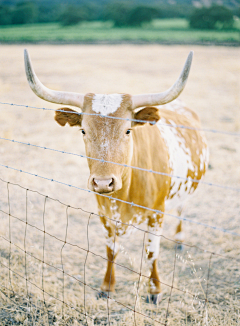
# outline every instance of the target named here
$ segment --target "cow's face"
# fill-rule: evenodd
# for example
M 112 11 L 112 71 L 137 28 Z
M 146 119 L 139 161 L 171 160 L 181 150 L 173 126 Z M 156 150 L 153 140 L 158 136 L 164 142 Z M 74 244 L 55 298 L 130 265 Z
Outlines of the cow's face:
M 94 159 L 88 159 L 90 171 L 90 176 L 88 185 L 90 189 L 98 193 L 110 193 L 121 189 L 124 178 L 127 179 L 126 174 L 128 169 L 121 165 L 130 165 L 133 151 L 133 140 L 131 134 L 131 128 L 135 127 L 142 124 L 142 122 L 131 122 L 123 119 L 127 119 L 133 118 L 137 120 L 157 121 L 159 118 L 157 109 L 150 106 L 166 104 L 177 98 L 182 91 L 186 83 L 190 69 L 193 54 L 192 50 L 189 54 L 183 69 L 177 81 L 167 91 L 159 93 L 132 95 L 134 96 L 117 94 L 109 95 L 85 94 L 51 90 L 43 85 L 39 80 L 33 70 L 27 50 L 25 50 L 24 55 L 26 75 L 30 86 L 36 95 L 45 100 L 50 102 L 80 107 L 85 114 L 81 115 L 74 114 L 73 110 L 64 107 L 64 112 L 57 111 L 55 118 L 58 123 L 63 126 L 67 123 L 71 126 L 80 126 L 83 134 L 86 148 L 86 154 Z M 148 106 L 135 114 L 134 110 L 144 106 Z M 99 114 L 102 116 L 92 116 L 88 114 Z M 111 161 L 119 164 L 113 164 L 105 161 Z M 121 119 L 110 119 L 109 117 Z
M 90 171 L 90 175 L 88 183 L 89 189 L 101 193 L 107 193 L 116 191 L 122 188 L 122 179 L 126 170 L 125 166 L 109 163 L 111 162 L 130 165 L 132 157 L 132 150 L 133 148 L 131 130 L 131 122 L 123 119 L 132 119 L 131 104 L 131 100 L 130 96 L 117 94 L 111 95 L 100 95 L 88 94 L 85 98 L 83 111 L 86 113 L 95 114 L 99 114 L 102 116 L 83 115 L 82 124 L 82 130 L 86 151 L 86 155 L 98 160 L 88 159 L 88 163 Z
M 74 114 L 75 111 L 66 108 L 60 109 L 69 112 L 56 112 L 55 120 L 62 126 L 67 123 L 71 126 L 79 126 L 83 135 L 88 162 L 90 173 L 88 184 L 89 189 L 98 193 L 109 193 L 117 191 L 122 188 L 123 180 L 130 180 L 127 175 L 132 171 L 123 165 L 131 165 L 133 150 L 133 146 L 132 129 L 142 124 L 141 122 L 132 122 L 131 119 L 157 121 L 159 118 L 157 109 L 149 107 L 143 109 L 135 115 L 132 110 L 132 103 L 130 95 L 122 95 L 118 94 L 108 95 L 103 95 L 87 94 L 84 99 L 83 114 L 79 115 Z

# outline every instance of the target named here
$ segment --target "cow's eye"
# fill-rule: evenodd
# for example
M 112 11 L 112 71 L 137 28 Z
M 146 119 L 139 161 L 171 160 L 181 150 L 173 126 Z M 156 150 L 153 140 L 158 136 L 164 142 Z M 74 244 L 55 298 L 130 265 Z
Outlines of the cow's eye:
M 85 135 L 86 133 L 84 129 L 81 129 L 82 134 Z
M 128 135 L 131 133 L 131 129 L 128 129 L 126 132 L 127 136 Z

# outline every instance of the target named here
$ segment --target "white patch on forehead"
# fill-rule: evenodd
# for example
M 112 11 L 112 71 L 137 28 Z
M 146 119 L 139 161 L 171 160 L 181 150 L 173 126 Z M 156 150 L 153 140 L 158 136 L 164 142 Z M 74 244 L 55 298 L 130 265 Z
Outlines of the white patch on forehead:
M 117 111 L 117 109 L 121 106 L 122 100 L 122 95 L 120 94 L 112 94 L 108 95 L 104 94 L 95 94 L 93 98 L 92 105 L 92 110 L 97 113 L 102 114 L 100 115 L 106 116 L 113 113 Z

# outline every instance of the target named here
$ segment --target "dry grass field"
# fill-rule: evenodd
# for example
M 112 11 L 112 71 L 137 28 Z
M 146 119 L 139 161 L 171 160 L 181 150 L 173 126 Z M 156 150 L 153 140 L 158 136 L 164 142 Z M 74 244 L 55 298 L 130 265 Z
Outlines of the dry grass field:
M 95 289 L 99 289 L 106 267 L 104 238 L 98 216 L 88 214 L 98 212 L 93 194 L 4 167 L 5 165 L 82 188 L 87 189 L 88 169 L 86 159 L 76 156 L 55 152 L 0 139 L 0 149 L 0 325 L 163 325 L 168 311 L 168 326 L 186 325 L 231 326 L 240 324 L 240 237 L 189 222 L 184 222 L 185 243 L 193 247 L 185 246 L 184 251 L 176 252 L 172 240 L 178 220 L 166 214 L 160 250 L 159 267 L 164 297 L 158 307 L 144 303 L 147 292 L 147 277 L 141 276 L 137 304 L 135 318 L 132 310 L 135 306 L 144 233 L 138 230 L 129 240 L 120 240 L 120 251 L 117 262 L 127 268 L 117 266 L 117 286 L 111 300 L 97 299 Z M 53 89 L 77 92 L 114 93 L 140 93 L 157 92 L 167 89 L 178 77 L 189 51 L 194 50 L 194 60 L 188 83 L 181 97 L 201 118 L 203 128 L 240 133 L 240 48 L 184 46 L 136 46 L 132 45 L 102 46 L 62 46 L 32 45 L 27 47 L 31 56 L 36 73 L 44 84 Z M 0 104 L 0 137 L 84 155 L 82 135 L 77 128 L 61 127 L 55 123 L 52 111 Z M 185 206 L 184 216 L 194 221 L 222 228 L 240 234 L 240 192 L 202 184 L 191 201 Z M 23 46 L 1 46 L 0 102 L 4 102 L 56 109 L 60 106 L 42 101 L 33 94 L 26 81 L 23 62 Z M 204 181 L 240 189 L 240 136 L 206 132 L 210 153 L 210 167 Z M 57 199 L 69 207 L 29 190 L 35 190 L 46 196 Z M 144 256 L 142 274 L 149 276 Z M 84 290 L 84 265 L 86 285 Z M 86 259 L 88 244 L 90 251 Z

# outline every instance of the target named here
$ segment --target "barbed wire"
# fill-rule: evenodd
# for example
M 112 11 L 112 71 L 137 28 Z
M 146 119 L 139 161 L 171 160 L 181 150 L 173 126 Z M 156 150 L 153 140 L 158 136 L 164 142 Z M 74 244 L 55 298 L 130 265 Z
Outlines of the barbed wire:
M 27 214 L 25 220 L 15 216 L 8 212 L 0 210 L 3 213 L 25 224 L 25 228 L 30 227 L 34 228 L 44 234 L 43 247 L 43 259 L 36 257 L 33 253 L 26 251 L 25 239 L 24 242 L 24 249 L 1 234 L 0 238 L 14 246 L 25 254 L 25 277 L 18 272 L 14 271 L 12 267 L 4 264 L 0 262 L 2 266 L 26 281 L 26 289 L 29 282 L 32 285 L 43 292 L 43 298 L 45 293 L 56 300 L 62 303 L 62 316 L 64 319 L 64 307 L 67 306 L 85 317 L 88 325 L 87 317 L 93 320 L 95 319 L 87 313 L 86 308 L 85 289 L 84 292 L 84 306 L 85 314 L 81 311 L 65 301 L 64 294 L 65 285 L 64 280 L 65 275 L 68 276 L 84 286 L 98 292 L 99 290 L 88 284 L 87 284 L 85 276 L 83 282 L 76 277 L 64 270 L 63 255 L 63 249 L 66 244 L 80 249 L 86 252 L 86 257 L 84 265 L 84 276 L 87 259 L 87 255 L 90 253 L 104 260 L 133 272 L 139 276 L 134 309 L 125 304 L 115 299 L 108 293 L 107 297 L 108 313 L 108 322 L 110 326 L 110 308 L 108 304 L 108 299 L 109 299 L 126 308 L 134 313 L 134 320 L 136 325 L 136 319 L 135 315 L 138 314 L 144 317 L 152 320 L 162 325 L 167 326 L 170 306 L 172 294 L 172 290 L 176 290 L 182 293 L 189 295 L 195 300 L 197 295 L 187 290 L 180 289 L 174 285 L 174 278 L 176 266 L 176 261 L 177 255 L 176 253 L 178 241 L 170 239 L 162 235 L 156 235 L 153 233 L 142 229 L 133 225 L 128 225 L 143 232 L 144 233 L 140 266 L 140 273 L 126 266 L 117 263 L 113 260 L 106 258 L 91 251 L 89 245 L 89 224 L 91 216 L 95 216 L 102 217 L 100 215 L 78 208 L 65 204 L 58 200 L 47 196 L 37 191 L 26 188 L 18 184 L 11 183 L 1 179 L 0 180 L 7 185 L 8 197 L 9 199 L 9 185 L 17 186 L 25 190 L 26 204 L 27 205 L 28 192 L 36 193 L 44 198 L 43 213 L 43 229 L 31 224 L 27 219 Z M 171 284 L 165 283 L 145 275 L 142 272 L 142 264 L 145 240 L 145 234 L 151 234 L 168 240 L 175 243 L 175 250 L 173 271 L 173 275 Z M 170 288 L 170 294 L 167 306 L 165 319 L 164 323 L 136 310 L 136 305 L 139 294 L 139 286 L 141 277 L 144 277 L 150 280 L 154 280 Z M 53 295 L 45 290 L 42 281 L 42 288 L 36 285 L 33 281 L 29 280 L 28 274 L 26 271 L 27 267 L 26 260 L 27 255 L 31 257 L 44 265 L 48 266 L 63 274 L 63 298 L 62 300 Z M 89 214 L 87 228 L 87 249 L 83 248 L 78 245 L 70 243 L 67 239 L 68 227 L 68 210 L 70 208 L 82 211 Z M 46 201 L 49 200 L 56 201 L 66 207 L 66 230 L 64 238 L 63 240 L 47 232 L 45 228 L 45 221 Z M 63 244 L 60 251 L 61 257 L 61 264 L 62 268 L 57 267 L 45 261 L 44 257 L 45 245 L 45 234 L 59 241 Z M 207 288 L 205 298 L 197 297 L 197 300 L 203 302 L 203 313 L 207 303 L 212 303 L 208 299 L 208 291 L 210 275 L 210 265 L 212 257 L 214 256 L 232 260 L 230 261 L 240 262 L 234 258 L 229 257 L 199 248 L 198 246 L 186 244 L 184 242 L 184 246 L 200 249 L 201 251 L 209 254 L 209 258 L 207 278 Z M 27 288 L 27 295 L 31 308 L 33 304 Z M 109 220 L 125 225 L 126 223 L 109 218 Z M 115 227 L 114 244 L 115 247 L 116 228 Z M 44 304 L 46 309 L 47 309 L 46 305 L 44 297 Z M 12 287 L 12 281 L 10 278 L 10 283 Z M 44 278 L 43 271 L 42 273 L 42 279 Z M 11 234 L 11 225 L 9 229 Z M 25 233 L 24 240 L 26 236 L 26 231 Z
M 212 129 L 204 128 L 196 128 L 188 126 L 180 125 L 175 125 L 163 123 L 160 123 L 155 121 L 141 120 L 137 119 L 125 118 L 111 116 L 107 116 L 95 113 L 77 112 L 67 111 L 60 109 L 53 109 L 42 107 L 37 107 L 28 105 L 11 103 L 4 102 L 0 102 L 0 104 L 5 105 L 7 105 L 19 107 L 31 108 L 39 110 L 51 111 L 56 112 L 56 111 L 70 114 L 83 115 L 94 116 L 112 119 L 117 120 L 122 120 L 136 122 L 144 123 L 148 123 L 154 126 L 157 122 L 159 125 L 166 126 L 172 128 L 177 128 L 193 130 L 222 134 L 227 135 L 235 136 L 239 137 L 240 133 L 224 131 Z
M 150 169 L 146 169 L 138 167 L 125 164 L 118 163 L 102 159 L 95 158 L 80 154 L 69 152 L 68 152 L 47 147 L 29 143 L 30 142 L 23 142 L 12 139 L 5 138 L 0 136 L 0 140 L 8 141 L 14 143 L 25 145 L 33 147 L 51 151 L 59 153 L 71 155 L 75 156 L 92 160 L 98 161 L 102 163 L 110 163 L 114 165 L 122 166 L 128 168 L 134 169 L 159 175 L 168 176 L 172 178 L 180 179 L 185 181 L 189 181 L 195 183 L 202 184 L 219 188 L 235 191 L 240 192 L 240 188 L 238 188 L 216 184 L 208 182 L 206 182 L 202 180 L 193 179 L 189 177 L 183 177 L 174 175 L 167 173 L 155 171 Z
M 154 236 L 162 238 L 166 240 L 175 244 L 175 245 L 180 243 L 178 242 L 180 241 L 171 239 L 163 235 L 159 235 L 149 231 L 144 230 L 132 224 L 129 224 L 119 221 L 117 222 L 121 224 L 130 227 L 132 227 L 138 230 Z M 191 248 L 195 248 L 205 253 L 208 253 L 224 259 L 233 260 L 237 262 L 238 263 L 240 263 L 238 259 L 231 257 L 223 255 L 200 248 L 199 246 L 187 244 L 188 243 L 181 243 L 185 246 Z M 73 244 L 69 242 L 66 242 L 66 244 L 67 244 L 71 246 L 76 247 L 82 250 L 90 253 L 107 261 L 112 262 L 109 259 L 102 256 L 84 248 L 79 246 L 80 245 Z M 59 241 L 63 243 L 65 243 L 65 242 L 65 241 L 57 237 L 50 234 L 49 232 L 42 230 L 36 226 L 31 224 L 32 223 L 28 223 L 27 225 Z M 103 215 L 100 215 L 86 211 L 80 208 L 78 208 L 68 205 L 66 205 L 70 208 L 77 210 L 81 210 L 82 212 L 87 213 L 93 216 L 99 217 L 103 217 Z M 124 266 L 118 263 L 114 262 L 117 266 L 125 268 L 134 273 L 138 273 L 137 272 L 130 268 Z M 25 224 L 26 222 L 20 218 L 15 216 L 11 214 L 11 217 Z M 60 204 L 65 205 L 63 203 L 50 197 L 46 196 L 46 198 L 46 199 L 50 199 L 56 201 L 58 201 Z M 1 209 L 0 208 L 0 212 L 6 215 L 10 215 L 9 214 Z M 106 216 L 105 216 L 108 220 L 112 221 L 116 222 L 116 220 L 114 220 Z M 178 290 L 186 293 L 188 293 L 184 291 L 177 288 L 174 289 Z M 5 238 L 3 238 L 7 241 L 12 244 L 12 241 L 8 240 Z M 40 195 L 45 196 L 35 191 L 31 191 L 37 193 Z M 161 281 L 161 283 L 167 286 L 167 284 Z M 149 278 L 149 277 L 145 275 L 141 275 L 147 278 Z M 16 185 L 18 184 L 14 184 L 12 185 Z
M 139 208 L 156 213 L 174 217 L 180 220 L 185 221 L 199 225 L 216 230 L 236 236 L 240 236 L 240 234 L 226 229 L 215 226 L 212 226 L 205 223 L 192 220 L 188 218 L 161 211 L 159 210 L 136 204 L 134 202 L 130 202 L 117 198 L 98 193 L 97 194 L 97 195 L 111 200 L 113 199 L 119 202 L 130 205 L 131 207 L 135 207 Z M 96 195 L 96 192 L 83 188 L 79 187 L 60 181 L 55 180 L 51 178 L 44 177 L 37 174 L 25 171 L 21 169 L 14 168 L 6 165 L 0 164 L 0 166 L 16 171 L 43 179 L 49 181 L 53 182 L 76 189 L 90 193 Z
M 14 293 L 12 285 L 12 273 L 25 280 L 27 301 L 29 308 L 29 312 L 34 320 L 33 310 L 35 306 L 32 302 L 29 289 L 28 284 L 32 285 L 42 292 L 44 307 L 38 309 L 47 312 L 48 324 L 50 324 L 49 311 L 46 302 L 45 294 L 62 303 L 62 318 L 65 319 L 65 306 L 74 310 L 85 318 L 88 326 L 88 318 L 94 322 L 95 317 L 93 317 L 87 312 L 86 287 L 99 293 L 99 289 L 87 284 L 86 275 L 86 266 L 89 253 L 106 261 L 111 264 L 109 287 L 107 294 L 107 319 L 109 326 L 111 317 L 109 299 L 123 307 L 133 312 L 135 326 L 137 325 L 136 314 L 149 319 L 161 325 L 167 326 L 168 322 L 173 290 L 189 295 L 193 298 L 197 296 L 190 291 L 181 289 L 175 286 L 174 287 L 177 255 L 177 247 L 179 241 L 168 238 L 162 235 L 157 235 L 152 232 L 144 230 L 138 226 L 130 223 L 126 223 L 112 218 L 67 205 L 56 199 L 51 198 L 36 191 L 30 190 L 19 185 L 5 181 L 0 178 L 1 181 L 7 184 L 8 203 L 8 212 L 0 209 L 0 212 L 8 216 L 8 229 L 9 239 L 0 234 L 0 238 L 9 244 L 9 250 L 8 265 L 4 264 L 0 261 L 0 265 L 8 271 L 8 276 L 10 287 L 9 292 Z M 113 249 L 115 247 L 116 235 L 116 231 L 118 224 L 134 228 L 144 233 L 139 273 L 133 269 L 118 263 L 114 261 L 114 254 L 112 260 L 95 253 L 90 250 L 89 241 L 89 228 L 91 216 L 104 217 L 115 224 Z M 171 285 L 145 275 L 142 271 L 142 265 L 146 234 L 150 234 L 167 240 L 171 242 L 175 245 L 175 249 Z M 156 281 L 170 289 L 170 293 L 167 305 L 164 323 L 158 320 L 137 310 L 137 303 L 139 296 L 139 290 L 141 277 Z M 120 301 L 113 298 L 110 294 L 110 286 L 112 274 L 112 269 L 114 265 L 121 267 L 138 275 L 135 303 L 133 308 Z M 66 206 L 66 230 L 64 239 L 61 239 L 47 232 L 45 226 L 45 218 L 46 204 L 47 200 L 54 200 Z M 89 214 L 87 226 L 87 249 L 83 248 L 79 245 L 70 243 L 67 238 L 68 232 L 68 208 L 76 209 Z M 0 137 L 0 140 L 3 140 L 61 153 L 118 165 L 147 172 L 190 181 L 220 188 L 239 192 L 240 188 L 231 187 L 178 176 L 174 176 L 169 174 L 99 159 L 92 158 L 87 156 L 59 150 L 6 138 Z M 76 277 L 67 272 L 64 267 L 63 251 L 66 244 L 83 250 L 86 254 L 84 265 L 84 279 L 82 282 Z M 43 220 L 43 229 L 29 223 L 28 218 L 28 192 L 34 192 L 44 197 Z M 84 305 L 84 312 L 66 302 L 65 289 L 66 285 L 65 278 L 66 276 L 70 277 L 83 286 L 84 292 L 83 307 Z M 11 210 L 9 188 L 10 184 L 25 189 L 26 205 L 25 220 L 13 215 Z M 149 211 L 174 217 L 178 219 L 236 236 L 240 236 L 237 232 L 225 229 L 217 226 L 213 226 L 187 218 L 164 212 L 103 194 L 96 195 L 126 204 Z M 56 271 L 62 273 L 62 300 L 46 291 L 44 284 L 44 272 L 46 266 L 53 268 Z M 209 292 L 211 264 L 213 257 L 217 257 L 240 263 L 238 259 L 219 254 L 211 251 L 200 248 L 197 246 L 183 243 L 184 246 L 200 250 L 205 253 L 209 254 L 206 289 L 206 293 L 204 293 L 204 298 L 196 297 L 202 304 L 202 322 L 209 302 L 208 296 Z M 61 261 L 61 269 L 45 261 L 45 236 L 47 235 L 63 244 L 60 251 Z M 43 234 L 42 259 L 37 257 L 32 253 L 28 251 L 26 243 L 28 231 L 29 227 L 34 228 Z M 33 281 L 29 279 L 27 257 L 31 257 L 42 264 L 41 282 L 41 286 L 36 285 Z M 13 218 L 25 224 L 24 239 L 24 244 L 23 248 L 12 241 L 11 231 Z M 24 264 L 25 272 L 23 276 L 19 271 L 14 270 L 12 263 L 13 246 L 25 254 L 25 262 Z M 90 193 L 97 194 L 94 191 L 82 188 L 23 170 L 0 164 L 0 166 L 56 183 Z M 202 128 L 193 128 L 188 126 L 159 123 L 157 124 L 173 128 L 181 128 L 222 134 L 240 137 L 238 133 Z M 56 111 L 84 115 L 97 116 L 114 119 L 155 124 L 156 122 L 107 116 L 99 114 L 90 114 L 82 112 L 71 112 L 60 109 Z M 0 102 L 0 104 L 21 107 L 31 108 L 40 110 L 55 111 L 54 109 L 42 108 L 20 104 L 8 103 Z

